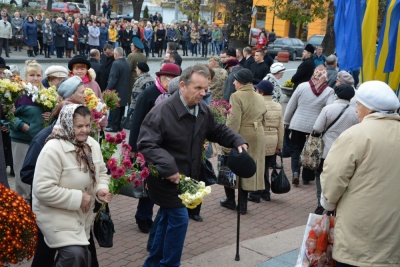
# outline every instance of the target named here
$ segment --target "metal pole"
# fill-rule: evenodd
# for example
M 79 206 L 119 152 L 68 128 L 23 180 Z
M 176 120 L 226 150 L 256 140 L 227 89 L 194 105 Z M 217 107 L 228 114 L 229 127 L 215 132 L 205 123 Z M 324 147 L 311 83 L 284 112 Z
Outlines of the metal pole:
M 179 6 L 180 0 L 176 0 L 175 3 L 175 19 L 177 22 L 178 18 Z
M 240 261 L 239 249 L 240 235 L 240 217 L 241 205 L 240 207 L 241 199 L 241 179 L 242 178 L 238 177 L 238 198 L 237 215 L 237 233 L 236 248 L 236 252 L 235 261 Z

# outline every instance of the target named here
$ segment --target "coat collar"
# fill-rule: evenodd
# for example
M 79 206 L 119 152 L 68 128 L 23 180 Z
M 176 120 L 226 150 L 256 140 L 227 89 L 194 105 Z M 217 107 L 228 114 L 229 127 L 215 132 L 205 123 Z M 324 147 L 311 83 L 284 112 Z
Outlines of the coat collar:
M 188 111 L 182 102 L 180 98 L 179 92 L 174 92 L 170 98 L 173 103 L 173 107 L 175 110 L 179 120 L 188 115 L 190 115 Z M 205 113 L 205 109 L 206 107 L 200 103 L 199 103 L 199 112 L 198 117 L 203 116 L 201 115 Z
M 70 142 L 60 139 L 59 140 L 63 150 L 65 153 L 75 151 L 75 145 Z M 88 137 L 88 140 L 86 142 L 91 148 L 92 146 L 92 142 L 90 140 L 91 137 Z
M 243 86 L 238 90 L 236 91 L 253 91 L 253 92 L 255 91 L 253 85 L 251 84 L 247 84 Z

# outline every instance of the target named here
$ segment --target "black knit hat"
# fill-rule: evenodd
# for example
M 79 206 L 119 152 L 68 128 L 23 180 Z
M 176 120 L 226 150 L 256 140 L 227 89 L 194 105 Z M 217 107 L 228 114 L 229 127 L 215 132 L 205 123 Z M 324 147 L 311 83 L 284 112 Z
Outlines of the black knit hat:
M 264 95 L 272 95 L 273 93 L 274 86 L 270 81 L 266 80 L 263 80 L 258 83 L 259 84 L 254 85 L 255 88 L 260 91 L 264 93 Z
M 341 84 L 335 88 L 335 93 L 339 99 L 349 100 L 353 98 L 355 94 L 355 92 L 354 88 L 350 85 L 345 84 Z
M 143 62 L 138 62 L 137 64 L 137 68 L 138 68 L 144 73 L 150 72 L 149 71 L 149 67 L 147 63 Z
M 305 50 L 311 53 L 312 55 L 314 53 L 315 49 L 313 45 L 311 44 L 307 44 L 304 49 Z
M 237 149 L 238 148 L 232 148 L 230 154 L 229 152 L 228 161 L 228 166 L 231 170 L 231 171 L 237 175 L 242 178 L 249 178 L 253 176 L 256 172 L 256 166 L 255 162 L 248 153 L 248 152 L 243 149 L 241 154 Z
M 246 69 L 244 68 L 233 74 L 235 80 L 236 80 L 242 84 L 244 85 L 250 83 L 252 83 L 253 79 L 253 75 L 251 71 L 248 69 Z

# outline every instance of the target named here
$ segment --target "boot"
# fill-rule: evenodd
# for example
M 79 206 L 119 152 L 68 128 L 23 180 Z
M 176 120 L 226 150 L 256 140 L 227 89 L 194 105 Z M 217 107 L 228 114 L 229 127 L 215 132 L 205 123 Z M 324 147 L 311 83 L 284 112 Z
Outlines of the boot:
M 51 58 L 50 55 L 50 48 L 48 48 L 47 51 L 47 58 Z
M 240 214 L 245 215 L 247 212 L 248 193 L 248 191 L 246 191 L 242 189 L 243 190 L 238 190 L 240 195 L 240 202 L 238 206 L 236 207 L 238 211 L 239 209 Z
M 33 57 L 33 51 L 32 50 L 28 50 L 27 53 L 28 53 L 28 57 Z
M 19 50 L 21 53 L 22 48 L 20 45 Z
M 48 58 L 48 54 L 46 50 L 44 52 L 45 58 Z
M 220 200 L 220 205 L 226 208 L 233 210 L 235 210 L 236 205 L 235 198 L 235 190 L 230 188 L 224 187 L 225 192 L 226 196 L 226 198 Z
M 14 51 L 17 51 L 17 47 L 14 47 Z

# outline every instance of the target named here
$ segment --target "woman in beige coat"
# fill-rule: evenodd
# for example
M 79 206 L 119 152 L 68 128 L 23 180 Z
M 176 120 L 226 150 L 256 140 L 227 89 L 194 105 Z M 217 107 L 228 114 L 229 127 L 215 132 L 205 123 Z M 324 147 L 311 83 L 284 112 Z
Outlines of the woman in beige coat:
M 33 182 L 33 210 L 37 216 L 37 224 L 43 234 L 46 244 L 51 248 L 57 249 L 58 255 L 55 267 L 64 266 L 83 267 L 90 266 L 91 257 L 87 247 L 89 243 L 89 233 L 94 217 L 93 211 L 95 199 L 109 202 L 112 196 L 109 192 L 108 187 L 109 179 L 99 144 L 89 136 L 91 121 L 91 113 L 88 108 L 77 104 L 71 104 L 63 107 L 51 134 L 47 139 L 47 142 L 40 153 L 37 162 Z
M 265 169 L 264 174 L 265 190 L 256 191 L 249 194 L 248 200 L 258 203 L 260 202 L 260 197 L 266 201 L 270 201 L 270 193 L 269 170 L 269 166 L 275 162 L 275 155 L 281 151 L 283 142 L 283 133 L 284 129 L 283 124 L 282 108 L 280 104 L 275 102 L 273 99 L 274 89 L 274 85 L 270 81 L 266 80 L 262 80 L 261 82 L 254 86 L 259 94 L 263 96 L 265 105 L 267 109 L 267 113 L 264 117 L 264 127 L 265 149 Z
M 370 81 L 362 84 L 356 92 L 357 107 L 356 111 L 360 123 L 351 127 L 342 133 L 333 144 L 325 160 L 321 177 L 322 192 L 321 203 L 324 208 L 330 211 L 336 209 L 336 215 L 334 237 L 333 258 L 338 262 L 336 267 L 369 266 L 383 267 L 390 266 L 400 266 L 400 193 L 400 165 L 398 161 L 400 148 L 400 116 L 396 112 L 400 105 L 397 97 L 391 88 L 385 83 L 378 81 Z
M 241 214 L 246 214 L 247 210 L 247 203 L 248 191 L 256 191 L 265 189 L 264 178 L 265 156 L 265 145 L 263 121 L 267 110 L 263 97 L 259 94 L 255 92 L 252 82 L 253 76 L 251 71 L 247 69 L 243 69 L 234 74 L 235 79 L 234 84 L 237 91 L 231 95 L 230 100 L 232 107 L 232 113 L 227 120 L 227 126 L 237 132 L 246 139 L 249 145 L 248 152 L 255 162 L 257 167 L 256 174 L 250 178 L 242 179 L 241 184 L 242 190 L 238 190 L 242 193 L 241 197 L 240 210 Z M 235 209 L 236 204 L 235 199 L 235 193 L 234 189 L 225 187 L 226 198 L 220 201 L 221 206 L 231 209 Z M 228 153 L 229 149 L 223 148 L 223 152 Z

